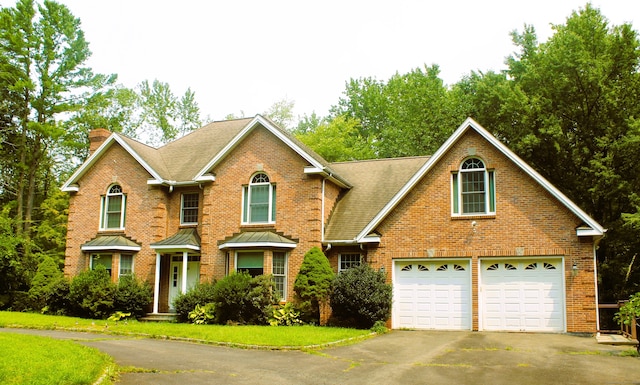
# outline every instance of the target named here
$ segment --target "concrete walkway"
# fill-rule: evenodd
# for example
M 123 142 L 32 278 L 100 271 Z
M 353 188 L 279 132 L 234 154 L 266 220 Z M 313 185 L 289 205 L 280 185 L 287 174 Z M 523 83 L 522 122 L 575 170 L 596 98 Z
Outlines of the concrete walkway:
M 309 352 L 239 349 L 184 342 L 133 338 L 95 334 L 14 329 L 0 329 L 4 332 L 36 334 L 65 339 L 71 339 L 88 346 L 94 347 L 114 357 L 116 363 L 129 371 L 121 375 L 119 384 L 388 384 L 536 384 L 640 384 L 640 358 L 618 356 L 623 351 L 630 351 L 634 347 L 597 344 L 596 338 L 561 334 L 413 331 L 394 331 L 353 345 L 323 349 Z

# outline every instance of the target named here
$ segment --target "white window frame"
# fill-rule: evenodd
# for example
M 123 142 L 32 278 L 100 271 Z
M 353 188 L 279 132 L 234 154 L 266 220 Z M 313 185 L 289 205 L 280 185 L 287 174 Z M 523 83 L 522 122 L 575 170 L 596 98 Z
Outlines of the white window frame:
M 120 277 L 126 275 L 133 275 L 134 273 L 134 263 L 135 259 L 133 255 L 134 254 L 120 254 L 119 259 L 118 277 Z M 123 273 L 122 263 L 123 259 L 123 257 L 130 257 L 131 261 L 130 272 L 128 273 Z
M 495 215 L 496 211 L 495 186 L 495 171 L 487 169 L 485 161 L 476 156 L 467 158 L 461 163 L 458 171 L 452 173 L 451 184 L 451 211 L 453 216 L 472 216 Z M 484 211 L 472 212 L 464 212 L 464 206 L 463 175 L 472 172 L 483 172 L 484 193 Z M 476 160 L 482 163 L 482 168 L 463 169 L 464 163 L 471 160 Z
M 280 300 L 282 301 L 286 301 L 287 295 L 288 266 L 288 253 L 281 251 L 273 251 L 272 256 L 272 274 L 274 278 L 274 283 L 275 281 L 277 285 L 277 279 L 282 281 L 282 293 Z M 282 255 L 284 261 L 283 272 L 282 274 L 276 273 L 275 268 L 275 264 L 276 254 Z
M 105 195 L 101 197 L 100 219 L 100 223 L 99 230 L 103 231 L 110 230 L 118 230 L 120 231 L 125 229 L 126 205 L 126 195 L 123 193 L 122 186 L 118 184 L 110 185 Z M 107 208 L 109 207 L 109 203 L 110 197 L 115 197 L 117 196 L 121 197 L 120 216 L 119 227 L 108 227 L 108 213 Z M 113 189 L 117 187 L 120 191 L 118 192 L 113 192 Z
M 340 273 L 354 267 L 361 265 L 363 262 L 363 255 L 360 253 L 340 253 L 338 259 L 338 273 Z M 349 263 L 348 267 L 343 268 L 343 260 L 347 257 L 351 258 L 357 256 L 358 260 L 358 261 L 356 265 L 354 260 L 344 261 L 345 263 Z
M 242 202 L 242 217 L 241 224 L 275 224 L 275 207 L 276 203 L 275 200 L 276 188 L 275 184 L 271 183 L 271 180 L 267 174 L 263 172 L 255 173 L 251 178 L 251 182 L 243 187 Z M 252 221 L 252 206 L 251 202 L 252 198 L 252 187 L 258 187 L 260 186 L 268 186 L 268 206 L 267 221 Z M 261 177 L 260 176 L 266 177 L 267 181 L 255 181 Z
M 105 253 L 95 253 L 90 255 L 90 264 L 89 269 L 93 271 L 95 266 L 94 259 L 95 258 L 107 257 L 111 259 L 111 263 L 108 267 L 103 264 L 99 264 L 105 266 L 110 275 L 110 277 L 113 273 L 113 254 Z
M 180 225 L 196 225 L 198 224 L 199 210 L 200 199 L 199 198 L 199 193 L 183 193 L 181 196 L 180 220 Z M 186 207 L 184 206 L 185 198 L 186 195 L 195 195 L 197 198 L 197 206 L 195 207 Z M 184 217 L 185 210 L 193 210 L 195 209 L 196 211 L 196 221 L 194 222 L 185 222 Z

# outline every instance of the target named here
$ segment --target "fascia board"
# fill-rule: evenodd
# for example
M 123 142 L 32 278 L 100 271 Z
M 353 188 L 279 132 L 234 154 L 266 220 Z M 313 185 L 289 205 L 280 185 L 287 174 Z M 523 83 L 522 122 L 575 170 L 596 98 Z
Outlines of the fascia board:
M 374 230 L 374 229 L 395 207 L 417 183 L 442 157 L 469 128 L 473 129 L 477 132 L 493 145 L 537 182 L 591 228 L 594 234 L 603 235 L 606 230 L 561 192 L 519 157 L 472 118 L 467 118 L 434 154 L 414 175 L 400 191 L 396 194 L 358 235 L 356 238 L 359 242 Z
M 142 247 L 136 246 L 86 246 L 82 246 L 80 251 L 99 251 L 110 250 L 131 251 L 140 251 Z
M 207 173 L 216 165 L 234 148 L 241 142 L 243 138 L 259 124 L 263 126 L 301 156 L 314 167 L 319 169 L 323 169 L 323 165 L 321 164 L 277 129 L 267 120 L 260 115 L 256 115 L 253 120 L 246 125 L 221 151 L 198 172 L 193 180 L 197 180 Z
M 76 192 L 80 189 L 77 187 L 70 186 L 77 182 L 99 159 L 104 152 L 115 142 L 121 145 L 138 163 L 142 165 L 145 170 L 151 174 L 155 180 L 159 182 L 159 185 L 163 181 L 162 177 L 136 152 L 116 133 L 112 133 L 105 141 L 72 175 L 62 186 L 60 190 L 67 192 Z
M 288 243 L 268 242 L 247 242 L 245 243 L 224 243 L 219 246 L 219 249 L 234 248 L 246 248 L 267 247 L 287 248 L 292 249 L 298 246 L 295 244 Z
M 156 250 L 182 250 L 187 249 L 196 251 L 200 251 L 200 247 L 195 245 L 150 245 L 150 248 Z

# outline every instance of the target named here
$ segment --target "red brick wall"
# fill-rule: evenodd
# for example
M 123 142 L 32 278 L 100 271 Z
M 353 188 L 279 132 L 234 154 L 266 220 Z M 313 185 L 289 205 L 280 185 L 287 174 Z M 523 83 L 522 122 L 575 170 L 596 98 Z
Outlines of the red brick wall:
M 581 239 L 576 236 L 576 228 L 582 223 L 579 219 L 503 155 L 474 132 L 469 132 L 445 155 L 381 224 L 377 230 L 382 235 L 380 245 L 368 251 L 369 261 L 384 265 L 390 279 L 394 258 L 463 257 L 471 259 L 472 273 L 473 328 L 478 329 L 477 258 L 497 257 L 563 256 L 565 260 L 565 272 L 567 319 L 567 331 L 572 332 L 594 332 L 596 327 L 596 317 L 593 251 L 591 239 Z M 460 163 L 471 154 L 483 159 L 487 168 L 495 170 L 496 202 L 496 214 L 491 216 L 455 217 L 451 216 L 451 171 L 458 170 Z M 575 278 L 571 274 L 573 261 L 579 264 L 579 273 Z M 474 231 L 472 221 L 477 223 Z
M 204 194 L 202 228 L 202 275 L 208 277 L 223 278 L 226 269 L 225 260 L 227 251 L 218 250 L 219 242 L 242 231 L 261 229 L 278 232 L 291 239 L 298 240 L 297 248 L 289 251 L 288 269 L 287 298 L 291 300 L 293 284 L 304 255 L 312 246 L 320 246 L 321 238 L 321 193 L 322 181 L 320 177 L 304 174 L 304 167 L 308 165 L 301 157 L 264 128 L 259 127 L 254 130 L 213 170 L 217 180 L 204 188 Z M 241 225 L 243 186 L 248 184 L 252 176 L 259 171 L 265 172 L 276 186 L 277 191 L 275 224 L 265 225 Z M 265 273 L 271 268 L 270 252 L 265 252 Z M 229 250 L 229 268 L 233 272 L 234 250 Z
M 79 182 L 79 192 L 71 194 L 70 201 L 65 266 L 65 275 L 73 276 L 88 268 L 88 256 L 81 252 L 81 245 L 101 234 L 121 234 L 141 244 L 143 249 L 134 256 L 135 274 L 153 283 L 155 271 L 155 252 L 149 248 L 149 244 L 167 236 L 167 195 L 160 188 L 147 185 L 147 180 L 151 177 L 138 162 L 134 159 L 118 144 L 114 143 L 103 155 L 100 161 L 88 170 Z M 120 185 L 126 197 L 126 222 L 124 231 L 99 231 L 101 196 L 105 195 L 109 187 L 116 183 Z

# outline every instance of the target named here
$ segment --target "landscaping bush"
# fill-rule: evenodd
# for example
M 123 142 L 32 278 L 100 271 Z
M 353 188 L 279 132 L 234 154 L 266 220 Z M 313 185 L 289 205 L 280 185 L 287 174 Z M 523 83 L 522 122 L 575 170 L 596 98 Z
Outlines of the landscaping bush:
M 120 277 L 115 294 L 114 301 L 114 310 L 120 311 L 124 313 L 130 313 L 133 317 L 137 318 L 141 317 L 145 314 L 147 306 L 152 302 L 152 288 L 149 282 L 141 280 L 132 275 L 126 275 Z
M 320 304 L 328 298 L 331 290 L 331 284 L 335 276 L 326 257 L 320 248 L 314 246 L 305 255 L 294 284 L 294 289 L 297 305 L 301 312 L 301 317 L 305 322 L 318 324 L 320 319 Z
M 215 279 L 211 282 L 205 283 L 200 283 L 196 285 L 183 294 L 180 294 L 174 299 L 173 304 L 175 310 L 177 314 L 177 320 L 180 322 L 189 322 L 189 314 L 194 311 L 197 305 L 203 306 L 214 302 L 214 290 L 216 283 Z
M 374 270 L 368 265 L 363 263 L 359 266 L 351 268 L 339 274 L 334 281 L 330 301 L 335 321 L 343 326 L 353 326 L 364 329 L 369 329 L 378 321 L 385 321 L 390 315 L 392 299 L 392 290 L 391 285 L 385 283 L 385 274 Z
M 114 312 L 114 298 L 117 287 L 112 282 L 109 274 L 104 266 L 99 265 L 93 270 L 83 271 L 73 279 L 70 285 L 69 298 L 72 311 L 74 315 L 87 318 L 105 319 Z
M 42 311 L 47 305 L 53 287 L 63 276 L 62 272 L 60 271 L 56 262 L 50 256 L 45 256 L 41 263 L 38 266 L 37 272 L 31 281 L 31 286 L 28 293 L 31 310 Z
M 46 306 L 41 310 L 43 314 L 64 315 L 70 314 L 71 304 L 69 299 L 70 287 L 70 282 L 66 277 L 61 277 L 52 284 L 46 297 Z
M 275 294 L 275 286 L 271 277 L 262 275 L 253 278 L 246 272 L 236 272 L 224 278 L 217 283 L 214 290 L 214 300 L 216 315 L 216 321 L 219 323 L 226 323 L 235 322 L 243 324 L 267 324 L 269 318 L 272 312 L 272 305 L 278 301 Z

